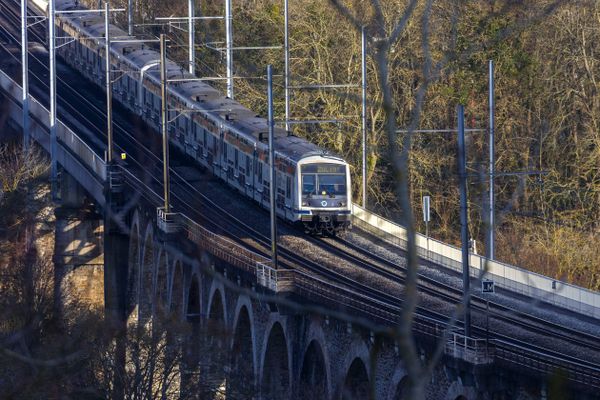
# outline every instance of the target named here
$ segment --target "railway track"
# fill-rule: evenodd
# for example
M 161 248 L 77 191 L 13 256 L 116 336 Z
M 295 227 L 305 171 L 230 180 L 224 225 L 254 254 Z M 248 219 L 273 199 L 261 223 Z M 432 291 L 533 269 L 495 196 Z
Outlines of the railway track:
M 269 257 L 270 243 L 269 237 L 230 214 L 202 194 L 174 169 L 172 173 L 173 198 L 176 209 L 199 221 L 208 228 L 222 234 L 264 256 Z M 155 177 L 162 175 L 159 140 L 144 142 L 140 138 L 149 139 L 145 133 L 150 129 L 140 120 L 132 123 L 128 117 L 128 111 L 122 109 L 116 111 L 114 124 L 117 149 L 128 153 L 130 162 L 129 168 L 144 176 L 146 184 L 158 192 L 162 192 L 162 182 Z M 364 270 L 399 284 L 405 283 L 401 268 L 392 262 L 342 240 L 306 238 L 309 242 Z M 403 303 L 397 297 L 371 287 L 296 254 L 289 249 L 280 246 L 281 267 L 293 268 L 316 274 L 330 281 L 348 288 L 361 295 L 400 309 Z M 100 96 L 96 95 L 96 105 L 63 80 L 59 85 L 59 107 L 63 107 L 63 112 L 77 116 L 86 128 L 95 135 L 95 148 L 101 153 L 104 147 L 105 131 L 105 114 L 101 106 L 104 100 L 100 90 Z M 494 318 L 505 323 L 515 324 L 531 331 L 547 335 L 550 327 L 554 337 L 578 346 L 584 346 L 596 351 L 600 350 L 599 338 L 508 309 L 500 304 L 490 303 Z M 462 293 L 457 289 L 422 276 L 419 285 L 420 291 L 445 300 L 451 304 L 459 304 Z M 0 38 L 18 44 L 19 21 L 19 10 L 7 5 L 6 0 L 2 3 L 7 11 L 3 21 L 9 21 L 14 28 L 12 33 L 6 30 L 0 30 Z M 495 333 L 493 337 L 531 348 L 576 363 L 592 367 L 597 365 L 588 362 Z M 34 75 L 36 96 L 43 96 L 48 86 L 43 79 L 45 73 L 43 60 L 36 60 Z M 444 322 L 448 316 L 419 308 L 419 314 Z M 474 297 L 473 306 L 479 312 L 485 312 L 482 300 Z M 476 327 L 475 334 L 484 335 L 485 331 Z M 226 227 L 222 222 L 224 218 L 228 223 Z

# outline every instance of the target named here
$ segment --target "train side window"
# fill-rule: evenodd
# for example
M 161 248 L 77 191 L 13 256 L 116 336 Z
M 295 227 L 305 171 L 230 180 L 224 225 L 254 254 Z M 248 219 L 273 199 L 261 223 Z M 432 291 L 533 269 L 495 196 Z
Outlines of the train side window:
M 224 140 L 223 142 L 223 149 L 222 153 L 224 158 L 227 158 L 227 151 L 228 145 Z
M 248 174 L 248 176 L 251 172 L 250 161 L 250 156 L 246 155 L 246 174 Z
M 238 169 L 239 163 L 238 165 L 239 159 L 238 161 L 239 156 L 238 152 L 239 153 L 237 148 L 235 148 L 234 151 L 234 165 L 236 170 Z
M 290 176 L 286 176 L 286 198 L 291 199 L 291 180 Z
M 263 164 L 259 162 L 258 169 L 258 181 L 262 183 L 263 179 Z
M 203 146 L 207 146 L 207 132 L 204 128 L 203 131 Z

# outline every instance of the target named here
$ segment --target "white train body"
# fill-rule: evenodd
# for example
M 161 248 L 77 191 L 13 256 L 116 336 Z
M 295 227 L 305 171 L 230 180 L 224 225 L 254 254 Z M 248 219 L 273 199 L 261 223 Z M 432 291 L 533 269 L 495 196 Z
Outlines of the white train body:
M 170 142 L 193 159 L 243 194 L 253 199 L 266 208 L 270 207 L 269 195 L 268 130 L 267 121 L 235 101 L 224 96 L 210 85 L 197 81 L 168 84 L 168 113 Z M 291 222 L 302 222 L 308 232 L 333 234 L 350 226 L 351 186 L 349 166 L 343 159 L 328 154 L 313 144 L 276 127 L 275 134 L 276 194 L 277 215 Z M 114 69 L 123 74 L 113 85 L 113 98 L 138 115 L 160 132 L 160 88 L 159 53 L 142 43 L 117 43 L 111 44 L 111 63 Z M 56 19 L 57 37 L 68 36 L 76 39 L 57 50 L 63 59 L 92 81 L 104 87 L 105 75 L 104 16 L 99 13 L 59 14 Z M 174 62 L 167 61 L 167 79 L 191 79 L 195 77 Z M 56 0 L 56 11 L 84 9 L 72 0 Z M 38 7 L 38 12 L 47 14 L 47 0 L 30 0 L 30 8 Z M 127 38 L 127 33 L 111 24 L 110 37 Z

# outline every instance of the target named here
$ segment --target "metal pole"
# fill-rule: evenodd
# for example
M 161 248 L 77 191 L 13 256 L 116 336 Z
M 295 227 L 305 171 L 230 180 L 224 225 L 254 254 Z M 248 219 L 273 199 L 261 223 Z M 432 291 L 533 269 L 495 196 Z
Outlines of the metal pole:
M 366 31 L 364 25 L 361 30 L 361 39 L 362 37 L 361 52 L 362 57 L 361 59 L 362 81 L 362 159 L 362 205 L 366 210 L 367 204 L 367 131 L 367 121 L 366 117 L 367 107 L 366 101 L 367 91 L 367 79 L 366 56 Z
M 128 0 L 128 34 L 129 36 L 133 36 L 133 0 Z
M 225 19 L 226 41 L 226 62 L 227 90 L 227 97 L 234 99 L 233 86 L 233 71 L 232 42 L 233 38 L 232 25 L 231 4 L 231 0 L 225 0 Z
M 50 134 L 51 174 L 52 192 L 53 198 L 57 199 L 57 175 L 58 171 L 57 164 L 56 112 L 56 54 L 55 31 L 55 0 L 49 0 L 49 15 L 48 19 L 49 23 L 49 50 L 50 98 Z
M 468 245 L 469 235 L 467 221 L 467 186 L 466 181 L 467 177 L 466 168 L 466 154 L 465 143 L 464 120 L 464 106 L 460 104 L 457 108 L 458 120 L 458 164 L 459 176 L 460 198 L 460 216 L 461 230 L 462 252 L 463 276 L 463 294 L 465 298 L 464 331 L 466 337 L 470 337 L 471 333 L 470 296 L 469 252 Z
M 109 16 L 110 10 L 108 1 L 105 4 L 105 57 L 106 79 L 106 88 L 107 110 L 107 162 L 111 163 L 113 159 L 113 141 L 112 118 L 112 78 L 111 73 L 110 50 L 110 45 Z
M 488 244 L 486 247 L 488 259 L 493 260 L 495 251 L 495 231 L 494 227 L 495 223 L 494 209 L 495 205 L 494 185 L 495 163 L 494 147 L 495 113 L 494 74 L 494 63 L 492 59 L 489 62 L 489 221 Z
M 23 148 L 24 152 L 28 152 L 30 143 L 29 128 L 29 94 L 28 71 L 28 41 L 27 18 L 27 0 L 21 0 L 21 30 L 22 64 L 22 114 L 23 122 L 22 120 L 23 136 Z
M 189 19 L 188 24 L 188 28 L 189 38 L 188 36 L 189 44 L 189 70 L 190 74 L 195 75 L 195 20 L 194 22 L 195 14 L 195 0 L 188 0 Z
M 274 149 L 274 128 L 273 105 L 272 80 L 272 65 L 267 65 L 267 82 L 268 88 L 267 92 L 268 102 L 268 114 L 269 136 L 269 162 L 270 166 L 269 170 L 270 186 L 270 205 L 271 239 L 272 260 L 273 268 L 277 269 L 277 235 L 276 212 L 275 196 L 276 190 L 275 152 Z
M 170 188 L 169 165 L 169 143 L 167 125 L 168 125 L 167 106 L 167 92 L 166 53 L 166 45 L 165 34 L 160 35 L 161 85 L 161 120 L 163 156 L 163 175 L 164 197 L 164 208 L 166 213 L 170 213 Z
M 288 16 L 289 18 L 288 0 L 284 0 L 284 78 L 285 100 L 285 127 L 286 131 L 290 131 L 290 126 L 289 122 L 290 116 L 290 105 L 289 82 L 289 31 Z

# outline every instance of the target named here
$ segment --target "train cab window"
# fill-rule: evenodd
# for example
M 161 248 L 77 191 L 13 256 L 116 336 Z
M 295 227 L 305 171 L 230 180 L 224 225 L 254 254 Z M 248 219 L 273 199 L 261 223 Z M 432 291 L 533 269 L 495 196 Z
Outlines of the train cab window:
M 346 194 L 346 184 L 345 175 L 339 174 L 319 174 L 318 179 L 318 193 L 324 193 L 328 195 L 342 195 Z
M 302 174 L 302 194 L 305 195 L 311 195 L 315 194 L 315 192 L 316 178 L 314 174 Z

